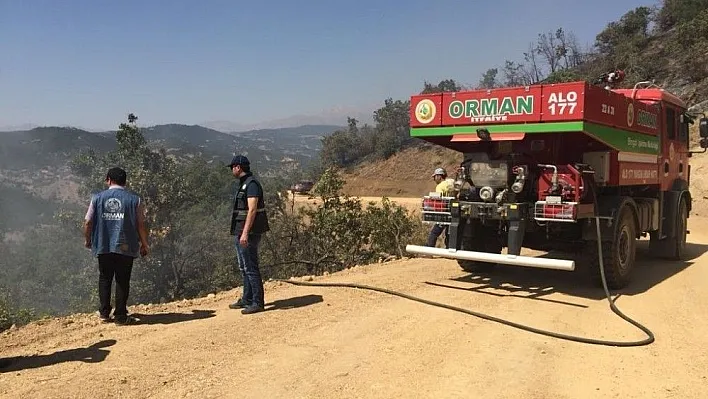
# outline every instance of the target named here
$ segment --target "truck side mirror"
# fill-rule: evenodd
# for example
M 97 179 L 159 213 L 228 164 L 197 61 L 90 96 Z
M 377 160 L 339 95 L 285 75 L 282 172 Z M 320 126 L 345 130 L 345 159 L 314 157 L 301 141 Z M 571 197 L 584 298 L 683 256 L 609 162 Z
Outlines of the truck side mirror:
M 682 113 L 680 116 L 680 123 L 687 123 L 692 125 L 695 121 L 694 120 L 691 116 L 685 113 Z
M 700 141 L 700 147 L 706 149 L 708 149 L 708 138 L 702 138 Z
M 708 118 L 704 117 L 700 119 L 699 124 L 699 134 L 701 138 L 708 138 Z

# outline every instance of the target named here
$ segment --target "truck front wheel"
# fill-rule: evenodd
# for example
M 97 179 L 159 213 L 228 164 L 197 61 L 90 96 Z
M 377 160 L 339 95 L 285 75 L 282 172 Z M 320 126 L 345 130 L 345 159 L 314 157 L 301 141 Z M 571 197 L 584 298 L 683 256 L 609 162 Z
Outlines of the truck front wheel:
M 478 252 L 494 253 L 498 254 L 501 253 L 502 246 L 496 237 L 482 236 L 473 237 L 467 236 L 463 236 L 461 243 L 461 250 L 473 251 Z M 492 270 L 496 265 L 495 263 L 483 262 L 458 259 L 459 266 L 465 271 L 471 273 L 487 272 Z
M 674 260 L 679 260 L 683 259 L 685 251 L 687 235 L 687 229 L 688 205 L 685 196 L 680 202 L 677 222 L 676 233 L 676 237 L 674 251 L 671 257 Z

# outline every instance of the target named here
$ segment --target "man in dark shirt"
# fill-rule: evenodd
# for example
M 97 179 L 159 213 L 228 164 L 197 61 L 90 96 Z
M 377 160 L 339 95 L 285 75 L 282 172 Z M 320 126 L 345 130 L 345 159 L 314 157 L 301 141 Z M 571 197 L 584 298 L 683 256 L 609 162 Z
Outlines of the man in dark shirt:
M 264 310 L 264 290 L 261 274 L 259 269 L 258 248 L 262 234 L 269 230 L 268 220 L 266 215 L 263 191 L 260 183 L 256 180 L 251 172 L 249 159 L 242 155 L 236 155 L 228 166 L 230 167 L 234 176 L 238 178 L 238 186 L 234 200 L 230 233 L 235 236 L 236 240 L 235 244 L 239 268 L 241 272 L 243 281 L 243 289 L 242 298 L 228 306 L 233 309 L 242 308 L 242 314 L 250 314 L 259 312 Z

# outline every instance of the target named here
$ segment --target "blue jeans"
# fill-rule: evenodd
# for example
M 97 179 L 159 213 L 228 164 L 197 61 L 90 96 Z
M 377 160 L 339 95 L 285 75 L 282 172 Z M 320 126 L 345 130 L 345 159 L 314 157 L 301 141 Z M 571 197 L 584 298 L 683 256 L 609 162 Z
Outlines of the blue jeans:
M 446 248 L 448 243 L 448 233 L 447 235 L 448 225 L 435 224 L 432 228 L 429 234 L 426 245 L 430 247 L 435 247 L 438 237 L 445 231 L 444 243 Z
M 243 282 L 243 289 L 242 300 L 248 306 L 257 306 L 264 307 L 264 289 L 261 274 L 259 269 L 258 248 L 262 235 L 252 234 L 248 236 L 248 245 L 244 248 L 240 243 L 240 232 L 235 237 L 235 244 L 237 255 L 237 259 Z

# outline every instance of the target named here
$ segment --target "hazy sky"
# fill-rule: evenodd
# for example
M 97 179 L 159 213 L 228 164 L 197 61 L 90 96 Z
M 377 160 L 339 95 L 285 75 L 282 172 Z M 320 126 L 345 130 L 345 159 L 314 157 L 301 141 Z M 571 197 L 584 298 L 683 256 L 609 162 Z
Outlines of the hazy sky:
M 465 83 L 476 83 L 486 68 L 503 65 L 504 59 L 518 59 L 537 34 L 561 27 L 574 32 L 583 44 L 591 44 L 599 31 L 629 10 L 641 5 L 653 5 L 655 1 L 625 0 L 566 1 L 560 0 L 433 1 L 405 0 L 323 0 L 281 1 L 214 0 L 80 1 L 0 0 L 0 126 L 25 124 L 81 126 L 87 128 L 113 128 L 130 112 L 136 112 L 142 124 L 169 123 L 200 123 L 217 120 L 253 123 L 303 114 L 334 113 L 335 107 L 370 112 L 388 97 L 401 100 L 420 90 L 425 79 L 436 83 L 447 76 Z

